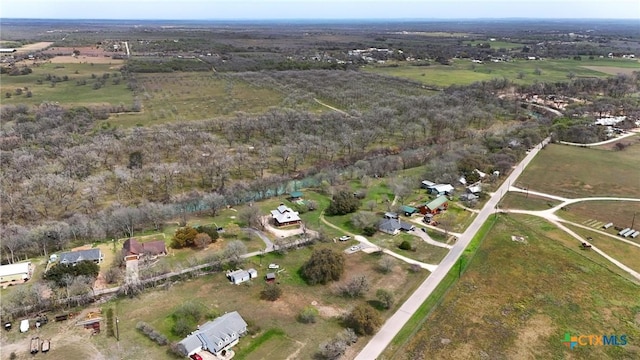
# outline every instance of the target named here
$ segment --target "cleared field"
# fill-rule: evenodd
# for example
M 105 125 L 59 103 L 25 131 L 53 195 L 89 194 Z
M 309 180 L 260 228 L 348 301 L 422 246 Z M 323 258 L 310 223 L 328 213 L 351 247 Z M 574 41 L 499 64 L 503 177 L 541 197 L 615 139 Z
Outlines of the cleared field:
M 612 75 L 616 75 L 621 74 L 626 75 L 630 75 L 634 72 L 640 71 L 640 69 L 632 68 L 617 67 L 609 66 L 584 66 L 584 68 L 591 70 L 600 72 Z
M 625 265 L 636 271 L 640 271 L 640 247 L 634 246 L 624 242 L 616 240 L 607 236 L 591 231 L 578 227 L 566 224 L 568 227 L 579 235 L 585 238 L 590 237 L 589 242 Z
M 109 120 L 123 125 L 150 124 L 186 120 L 204 119 L 230 115 L 237 111 L 241 111 L 249 113 L 260 113 L 265 111 L 270 107 L 281 105 L 285 95 L 273 88 L 254 86 L 238 78 L 210 73 L 177 73 L 145 74 L 137 74 L 136 77 L 142 89 L 141 98 L 144 110 L 143 114 L 125 114 L 117 116 Z
M 474 40 L 470 41 L 465 41 L 462 43 L 474 46 L 475 46 L 479 44 L 489 44 L 492 49 L 502 49 L 500 48 L 509 49 L 516 49 L 521 48 L 525 45 L 523 44 L 504 41 L 499 41 L 479 40 Z
M 45 49 L 53 44 L 53 42 L 38 42 L 36 43 L 24 45 L 16 49 L 18 53 L 26 53 L 39 51 Z
M 133 93 L 127 87 L 127 81 L 123 79 L 119 71 L 119 67 L 116 63 L 96 64 L 89 63 L 61 64 L 47 63 L 32 67 L 33 72 L 27 75 L 11 76 L 6 74 L 0 75 L 0 90 L 3 96 L 2 104 L 22 104 L 35 105 L 45 102 L 57 102 L 66 106 L 89 105 L 101 105 L 105 104 L 131 106 L 133 101 Z M 102 80 L 105 75 L 104 84 L 98 88 L 94 88 L 95 83 Z M 53 83 L 48 76 L 55 76 L 60 80 Z M 21 94 L 16 93 L 20 88 Z M 30 91 L 31 97 L 27 96 Z M 12 94 L 7 97 L 7 93 Z
M 631 61 L 604 59 L 584 60 L 519 60 L 508 62 L 473 64 L 470 60 L 454 60 L 450 66 L 435 64 L 428 66 L 412 66 L 406 63 L 398 64 L 398 66 L 367 66 L 364 70 L 387 75 L 406 78 L 434 86 L 445 87 L 451 85 L 464 85 L 479 81 L 484 81 L 496 78 L 500 79 L 504 78 L 519 84 L 531 84 L 535 82 L 549 82 L 568 81 L 567 74 L 572 73 L 577 77 L 599 77 L 610 76 L 611 74 L 591 68 L 592 67 L 608 69 L 613 68 L 623 68 L 627 71 L 640 71 L 640 64 L 636 61 Z M 540 71 L 538 76 L 536 69 Z
M 124 64 L 125 61 L 121 59 L 114 59 L 109 56 L 108 57 L 102 56 L 56 56 L 48 61 L 55 64 L 78 64 L 82 63 L 107 64 L 117 66 Z
M 539 153 L 516 182 L 517 186 L 539 191 L 572 198 L 582 197 L 605 196 L 639 197 L 640 193 L 639 178 L 640 180 L 640 145 L 636 144 L 628 147 L 623 151 L 611 151 L 552 144 Z
M 640 229 L 640 202 L 606 201 L 589 201 L 573 204 L 568 206 L 566 211 L 558 211 L 556 214 L 561 217 L 579 224 L 596 228 L 603 230 L 601 226 L 610 222 L 614 223 L 614 226 L 623 228 L 631 226 L 635 214 L 637 214 L 634 226 Z M 609 229 L 610 232 L 614 233 L 613 229 Z
M 565 332 L 574 335 L 597 334 L 626 334 L 630 338 L 640 337 L 640 286 L 612 273 L 608 268 L 590 259 L 591 252 L 579 250 L 577 244 L 558 230 L 547 230 L 544 223 L 525 223 L 522 217 L 501 216 L 482 244 L 466 271 L 431 314 L 406 347 L 394 351 L 385 359 L 417 359 L 426 354 L 435 359 L 467 359 L 471 358 L 512 359 L 527 359 L 531 358 L 550 359 L 570 358 L 583 359 L 604 359 L 639 358 L 640 350 L 636 343 L 625 346 L 578 346 L 571 351 L 562 343 Z M 511 241 L 511 235 L 524 236 L 526 243 Z

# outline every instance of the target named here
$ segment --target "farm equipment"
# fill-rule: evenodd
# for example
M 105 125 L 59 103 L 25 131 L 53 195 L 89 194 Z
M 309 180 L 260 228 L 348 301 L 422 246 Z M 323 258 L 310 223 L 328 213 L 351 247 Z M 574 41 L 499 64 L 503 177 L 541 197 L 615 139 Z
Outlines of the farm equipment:
M 55 316 L 55 322 L 64 321 L 73 317 L 73 314 L 69 313 L 67 314 L 63 314 Z

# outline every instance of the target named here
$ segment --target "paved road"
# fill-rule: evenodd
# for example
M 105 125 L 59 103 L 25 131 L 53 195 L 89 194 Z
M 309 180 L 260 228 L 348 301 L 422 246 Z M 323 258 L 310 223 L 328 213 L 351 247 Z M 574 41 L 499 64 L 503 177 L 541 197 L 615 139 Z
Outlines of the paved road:
M 576 146 L 583 147 L 591 147 L 608 144 L 631 136 L 636 135 L 636 133 L 640 131 L 640 130 L 636 129 L 634 129 L 629 132 L 618 137 L 603 141 L 594 143 L 590 143 L 586 144 L 577 143 L 561 141 L 559 143 L 566 145 Z
M 509 189 L 509 185 L 514 182 L 523 170 L 536 155 L 543 145 L 549 142 L 548 138 L 532 150 L 527 155 L 515 168 L 481 210 L 468 228 L 459 237 L 457 242 L 435 270 L 404 303 L 393 316 L 385 322 L 378 332 L 355 358 L 357 360 L 369 360 L 376 359 L 384 350 L 395 336 L 402 328 L 419 307 L 429 296 L 450 270 L 456 263 L 464 250 L 487 219 L 495 212 L 496 206 Z

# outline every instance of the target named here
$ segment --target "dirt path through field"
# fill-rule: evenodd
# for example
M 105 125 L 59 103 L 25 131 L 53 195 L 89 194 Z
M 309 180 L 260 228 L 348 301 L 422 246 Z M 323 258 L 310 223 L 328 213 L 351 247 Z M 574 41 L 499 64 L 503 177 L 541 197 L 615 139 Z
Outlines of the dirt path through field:
M 53 44 L 53 42 L 37 42 L 39 43 L 28 44 L 16 49 L 18 53 L 24 53 L 33 52 L 45 49 Z
M 608 66 L 581 66 L 584 68 L 591 70 L 600 72 L 611 75 L 617 75 L 619 74 L 630 75 L 635 71 L 640 71 L 640 65 L 639 63 L 637 68 L 628 68 Z

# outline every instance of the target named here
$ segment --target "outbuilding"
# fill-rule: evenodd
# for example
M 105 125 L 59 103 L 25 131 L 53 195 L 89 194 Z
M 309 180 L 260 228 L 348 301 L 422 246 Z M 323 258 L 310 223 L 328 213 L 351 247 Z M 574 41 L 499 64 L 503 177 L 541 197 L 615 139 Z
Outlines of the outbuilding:
M 0 284 L 12 284 L 23 283 L 27 281 L 31 278 L 32 274 L 31 266 L 31 262 L 24 262 L 20 263 L 5 265 L 0 265 Z

